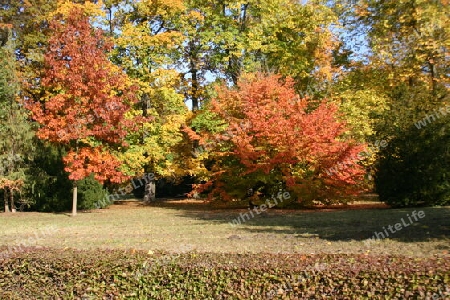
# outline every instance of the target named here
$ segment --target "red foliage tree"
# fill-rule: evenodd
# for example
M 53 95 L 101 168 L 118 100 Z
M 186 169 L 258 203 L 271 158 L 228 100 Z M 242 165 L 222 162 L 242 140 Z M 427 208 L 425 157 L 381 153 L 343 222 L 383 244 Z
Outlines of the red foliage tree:
M 41 82 L 47 95 L 40 101 L 28 101 L 25 106 L 31 111 L 33 119 L 41 125 L 37 133 L 39 138 L 58 144 L 65 145 L 69 153 L 63 158 L 70 179 L 74 181 L 80 180 L 94 173 L 97 180 L 101 182 L 109 178 L 112 182 L 121 182 L 127 178 L 120 170 L 121 162 L 113 151 L 125 146 L 124 138 L 135 120 L 126 120 L 125 115 L 136 101 L 135 93 L 136 89 L 122 71 L 108 60 L 107 53 L 113 46 L 112 42 L 105 38 L 102 31 L 91 26 L 89 19 L 81 8 L 74 7 L 68 17 L 58 16 L 51 23 L 52 35 L 49 41 L 48 51 L 45 56 L 46 69 Z M 73 214 L 76 215 L 76 186 L 75 184 Z
M 200 142 L 210 140 L 219 141 L 210 154 L 216 165 L 212 168 L 211 180 L 205 184 L 197 186 L 197 192 L 214 186 L 211 195 L 217 194 L 228 199 L 233 198 L 230 192 L 235 188 L 231 185 L 249 188 L 256 178 L 270 177 L 272 181 L 280 182 L 301 201 L 322 200 L 330 200 L 331 196 L 348 194 L 357 191 L 356 184 L 363 178 L 364 170 L 354 159 L 366 147 L 341 138 L 346 129 L 345 124 L 337 120 L 337 106 L 323 101 L 315 110 L 309 111 L 307 99 L 302 99 L 295 93 L 293 80 L 288 78 L 283 81 L 279 76 L 273 75 L 266 77 L 259 76 L 241 80 L 236 88 L 220 87 L 217 91 L 217 97 L 211 102 L 211 109 L 228 125 L 226 137 L 222 133 L 199 137 Z M 327 171 L 339 163 L 353 158 L 354 163 L 341 164 L 339 169 L 332 172 Z

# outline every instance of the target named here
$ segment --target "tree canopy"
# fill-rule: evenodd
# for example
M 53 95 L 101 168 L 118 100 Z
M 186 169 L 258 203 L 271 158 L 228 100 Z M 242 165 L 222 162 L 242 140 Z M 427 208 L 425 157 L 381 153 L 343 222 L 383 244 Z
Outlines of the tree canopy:
M 34 161 L 28 154 L 30 149 L 44 143 L 59 155 L 48 155 L 49 160 L 59 159 L 57 176 L 65 176 L 76 186 L 93 179 L 111 192 L 121 189 L 127 180 L 151 173 L 159 180 L 178 182 L 187 176 L 196 184 L 193 192 L 212 200 L 238 201 L 252 188 L 264 195 L 285 188 L 295 194 L 291 201 L 305 204 L 345 202 L 349 196 L 368 190 L 378 192 L 383 199 L 420 199 L 422 191 L 439 191 L 447 182 L 444 170 L 434 177 L 433 184 L 416 180 L 424 169 L 431 170 L 438 163 L 420 152 L 431 142 L 445 139 L 445 119 L 449 102 L 449 6 L 446 0 L 328 1 L 261 0 L 237 1 L 199 1 L 195 0 L 155 1 L 144 0 L 64 1 L 7 1 L 0 5 L 0 59 L 3 67 L 0 71 L 1 175 L 6 180 L 21 180 L 27 186 L 27 168 L 35 168 L 45 156 L 38 154 Z M 417 187 L 413 195 L 397 188 L 384 179 L 394 175 L 389 170 L 402 170 L 407 158 L 411 177 L 405 176 L 402 185 Z M 416 149 L 417 161 L 413 162 L 408 157 L 408 146 Z M 396 205 L 419 202 L 396 200 Z M 446 146 L 434 151 L 445 153 Z M 427 192 L 427 200 L 436 194 Z M 439 196 L 445 204 L 447 196 Z

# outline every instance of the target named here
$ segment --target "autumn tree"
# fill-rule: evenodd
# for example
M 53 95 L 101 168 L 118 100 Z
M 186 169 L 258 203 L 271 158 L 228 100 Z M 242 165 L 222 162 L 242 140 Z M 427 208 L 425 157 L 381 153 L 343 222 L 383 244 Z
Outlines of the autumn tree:
M 439 98 L 439 83 L 449 83 L 449 74 L 445 71 L 448 67 L 448 53 L 450 44 L 450 28 L 447 21 L 450 10 L 447 0 L 425 1 L 406 1 L 386 1 L 379 3 L 368 1 L 364 1 L 357 11 L 364 25 L 370 26 L 369 35 L 373 53 L 372 61 L 377 64 L 390 66 L 390 72 L 389 77 L 394 85 L 402 82 L 413 85 L 419 81 L 426 82 L 430 90 Z
M 248 4 L 224 1 L 195 1 L 185 1 L 186 7 L 183 16 L 179 22 L 178 30 L 183 34 L 183 40 L 180 56 L 177 64 L 183 75 L 182 87 L 187 101 L 191 102 L 193 111 L 201 109 L 208 99 L 206 91 L 208 86 L 213 78 L 224 78 L 236 84 L 243 66 L 243 59 L 247 50 L 245 40 L 249 38 L 247 34 L 247 10 Z
M 324 5 L 325 1 L 308 1 L 304 4 L 300 1 L 286 0 L 279 0 L 275 1 L 254 1 L 248 6 L 249 32 L 248 51 L 253 58 L 254 63 L 261 64 L 263 70 L 272 72 L 291 77 L 295 80 L 295 86 L 298 91 L 305 91 L 308 85 L 326 82 L 331 80 L 333 75 L 332 55 L 334 50 L 338 47 L 337 38 L 330 28 L 336 18 L 332 11 Z
M 39 101 L 26 101 L 27 108 L 31 111 L 33 119 L 40 124 L 37 134 L 39 138 L 67 147 L 67 153 L 64 158 L 65 168 L 74 184 L 72 213 L 76 216 L 77 200 L 77 181 L 87 177 L 92 173 L 99 182 L 107 181 L 120 182 L 127 178 L 121 171 L 121 162 L 117 154 L 125 147 L 124 138 L 134 122 L 126 113 L 135 102 L 135 89 L 120 68 L 113 65 L 107 58 L 107 53 L 112 47 L 111 41 L 105 38 L 101 30 L 93 28 L 89 21 L 89 14 L 82 5 L 69 4 L 61 7 L 60 13 L 55 14 L 50 26 L 53 33 L 49 41 L 48 51 L 45 57 L 46 71 L 41 83 L 46 91 L 46 96 Z
M 312 200 L 333 201 L 332 196 L 342 196 L 356 191 L 357 184 L 361 179 L 364 171 L 358 163 L 358 155 L 365 147 L 341 138 L 346 129 L 344 123 L 337 120 L 337 107 L 325 101 L 314 111 L 307 112 L 308 100 L 300 97 L 295 93 L 293 80 L 289 78 L 283 80 L 280 76 L 272 75 L 266 77 L 255 75 L 241 80 L 236 88 L 230 88 L 224 85 L 217 90 L 217 95 L 211 103 L 211 110 L 215 115 L 217 120 L 221 120 L 222 131 L 197 136 L 191 132 L 192 137 L 199 139 L 201 144 L 210 143 L 210 147 L 204 156 L 211 161 L 209 182 L 198 186 L 198 191 L 210 189 L 210 197 L 219 196 L 227 200 L 242 198 L 247 189 L 252 187 L 260 180 L 274 189 L 285 188 L 291 192 L 304 204 L 310 204 Z M 336 172 L 328 172 L 329 168 L 349 159 L 353 162 L 345 165 Z
M 20 94 L 24 96 L 33 98 L 37 100 L 43 97 L 43 91 L 40 87 L 40 79 L 43 74 L 44 68 L 44 57 L 48 44 L 48 38 L 50 34 L 49 22 L 51 18 L 51 14 L 59 7 L 64 7 L 64 1 L 58 0 L 3 0 L 0 9 L 0 22 L 8 23 L 12 25 L 12 32 L 15 44 L 17 63 L 17 68 L 21 74 L 21 79 Z M 72 3 L 85 4 L 84 6 L 92 11 L 95 0 L 73 0 Z
M 317 1 L 309 1 L 305 4 L 290 0 L 264 1 L 251 1 L 246 2 L 214 1 L 189 1 L 187 7 L 192 16 L 181 27 L 186 40 L 183 44 L 183 62 L 179 67 L 187 72 L 182 86 L 187 90 L 187 99 L 192 100 L 194 113 L 188 125 L 195 131 L 203 131 L 214 132 L 219 128 L 211 115 L 209 101 L 215 94 L 213 86 L 220 80 L 225 80 L 231 85 L 237 85 L 241 74 L 248 72 L 269 71 L 294 78 L 296 91 L 304 91 L 313 83 L 320 82 L 324 83 L 333 76 L 331 55 L 337 44 L 329 28 L 333 20 L 333 12 Z M 194 140 L 192 146 L 194 157 L 208 147 L 199 144 Z M 205 179 L 200 167 L 194 171 L 201 180 Z M 318 91 L 309 97 L 321 98 Z
M 126 164 L 126 171 L 131 175 L 141 176 L 145 173 L 153 173 L 157 179 L 165 178 L 178 179 L 187 174 L 191 171 L 189 149 L 184 150 L 186 143 L 186 138 L 180 129 L 185 123 L 189 113 L 182 90 L 181 85 L 180 71 L 176 68 L 176 61 L 181 56 L 180 49 L 183 39 L 178 27 L 178 23 L 184 12 L 185 7 L 182 1 L 137 1 L 128 6 L 117 8 L 116 18 L 121 30 L 115 38 L 116 47 L 112 57 L 113 61 L 125 69 L 129 77 L 133 79 L 139 87 L 138 95 L 139 101 L 133 108 L 130 114 L 141 115 L 154 121 L 141 124 L 142 126 L 128 135 L 127 140 L 129 147 L 122 157 Z

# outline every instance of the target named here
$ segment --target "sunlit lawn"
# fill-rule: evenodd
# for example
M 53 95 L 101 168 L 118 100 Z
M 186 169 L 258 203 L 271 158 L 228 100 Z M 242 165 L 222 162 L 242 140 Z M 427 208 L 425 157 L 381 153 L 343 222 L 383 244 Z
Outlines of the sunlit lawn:
M 124 202 L 120 205 L 114 205 L 107 209 L 88 212 L 79 212 L 78 216 L 72 218 L 69 214 L 33 213 L 0 214 L 0 245 L 16 245 L 29 238 L 38 246 L 81 249 L 98 248 L 132 249 L 175 252 L 197 251 L 203 252 L 242 253 L 246 252 L 295 253 L 348 253 L 397 254 L 413 256 L 447 255 L 450 249 L 450 207 L 436 208 L 392 209 L 350 209 L 313 211 L 271 210 L 264 214 L 258 215 L 238 226 L 234 227 L 228 224 L 241 213 L 249 212 L 245 209 L 214 209 L 205 204 L 179 201 L 157 202 L 151 206 L 141 206 L 139 202 Z M 392 234 L 388 238 L 369 244 L 363 242 L 390 225 L 401 222 L 402 217 L 410 225 Z M 410 224 L 406 216 L 414 211 L 424 210 L 425 217 Z M 54 231 L 47 234 L 43 229 L 54 226 Z

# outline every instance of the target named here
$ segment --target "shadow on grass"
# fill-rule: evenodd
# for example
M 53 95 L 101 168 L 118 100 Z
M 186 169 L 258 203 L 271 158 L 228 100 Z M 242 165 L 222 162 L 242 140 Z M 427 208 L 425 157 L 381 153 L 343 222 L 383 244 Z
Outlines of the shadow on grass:
M 254 210 L 252 216 L 248 209 L 213 209 L 208 204 L 177 201 L 160 201 L 153 206 L 177 210 L 182 217 L 204 220 L 220 224 L 225 223 L 236 230 L 241 230 L 253 233 L 263 233 L 286 234 L 301 238 L 308 238 L 315 237 L 331 241 L 347 241 L 352 240 L 361 241 L 373 237 L 377 232 L 379 237 L 383 235 L 390 239 L 405 242 L 425 242 L 433 239 L 446 240 L 450 238 L 450 207 L 428 207 L 395 209 L 381 208 L 363 209 L 351 209 L 351 206 L 340 209 L 295 210 L 281 209 L 272 209 L 258 215 Z M 240 219 L 240 225 L 232 226 L 231 221 Z M 423 211 L 424 216 L 421 218 L 417 216 L 418 211 Z M 412 217 L 415 210 L 417 217 Z M 402 228 L 396 230 L 395 226 Z

